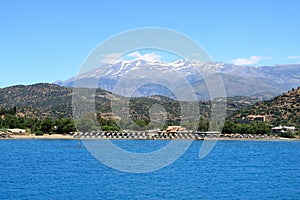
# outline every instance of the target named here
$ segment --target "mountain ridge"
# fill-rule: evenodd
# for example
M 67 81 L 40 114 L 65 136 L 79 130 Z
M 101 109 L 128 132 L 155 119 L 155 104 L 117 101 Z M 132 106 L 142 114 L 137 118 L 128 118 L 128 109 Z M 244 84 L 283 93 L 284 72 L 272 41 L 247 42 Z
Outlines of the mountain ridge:
M 179 74 L 182 78 L 186 79 L 195 91 L 199 100 L 206 100 L 210 99 L 205 83 L 205 79 L 201 75 L 205 75 L 206 79 L 212 78 L 217 72 L 222 78 L 227 96 L 231 97 L 240 95 L 245 96 L 259 96 L 263 99 L 271 98 L 299 85 L 300 83 L 300 64 L 265 66 L 241 66 L 219 62 L 205 63 L 193 63 L 188 61 L 180 60 L 168 63 L 152 62 L 141 60 L 136 60 L 132 61 L 119 61 L 113 64 L 109 64 L 98 67 L 90 71 L 71 78 L 65 81 L 57 81 L 56 84 L 63 86 L 73 87 L 76 81 L 88 83 L 89 81 L 93 85 L 111 92 L 113 92 L 117 83 L 125 77 L 131 75 L 131 77 L 137 84 L 142 85 L 143 77 L 147 76 L 151 76 L 148 69 L 152 68 L 157 71 L 158 74 L 169 74 L 174 71 Z M 158 86 L 155 86 L 143 91 L 144 92 L 137 91 L 135 96 L 141 96 L 160 95 L 172 98 L 175 96 L 168 93 Z M 182 85 L 178 85 L 178 89 L 184 89 Z M 264 93 L 269 93 L 265 96 L 263 96 Z M 151 92 L 156 90 L 156 93 Z

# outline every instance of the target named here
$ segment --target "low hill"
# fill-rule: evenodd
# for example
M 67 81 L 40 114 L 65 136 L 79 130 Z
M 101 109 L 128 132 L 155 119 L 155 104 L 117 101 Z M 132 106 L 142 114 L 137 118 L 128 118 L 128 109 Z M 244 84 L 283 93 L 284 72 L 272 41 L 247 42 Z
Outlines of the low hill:
M 25 115 L 29 117 L 44 118 L 42 117 L 60 116 L 71 117 L 71 110 L 72 89 L 67 87 L 61 87 L 57 85 L 45 83 L 40 83 L 26 86 L 22 85 L 18 85 L 1 89 L 0 90 L 0 107 L 16 107 L 18 115 Z
M 72 118 L 72 102 L 73 88 L 59 86 L 59 85 L 44 83 L 40 83 L 32 85 L 25 86 L 23 85 L 19 85 L 0 89 L 0 107 L 9 108 L 17 107 L 16 108 L 17 115 L 21 116 L 25 116 L 33 118 L 43 118 L 47 117 L 54 118 L 63 117 Z M 153 96 L 149 97 L 137 97 L 129 99 L 130 105 L 130 110 L 131 118 L 145 120 L 149 119 L 149 108 L 153 105 L 158 104 L 164 107 L 170 118 L 177 119 L 180 115 L 179 102 L 169 98 L 161 96 Z M 97 89 L 96 94 L 96 107 L 98 112 L 105 115 L 111 113 L 111 100 L 122 101 L 129 100 L 124 97 L 119 96 L 105 90 Z M 236 97 L 231 97 L 227 99 L 228 105 L 227 114 L 230 115 L 255 103 L 258 99 L 240 96 Z M 209 116 L 210 102 L 208 101 L 199 101 L 199 105 L 201 113 L 205 117 Z M 90 89 L 81 89 L 85 91 Z
M 264 101 L 260 101 L 256 103 L 252 106 L 243 110 L 232 116 L 233 120 L 237 121 L 240 119 L 249 115 L 266 115 L 266 120 L 269 124 L 276 125 L 292 125 L 300 128 L 300 87 L 296 88 L 298 89 L 293 89 L 274 98 L 270 100 Z

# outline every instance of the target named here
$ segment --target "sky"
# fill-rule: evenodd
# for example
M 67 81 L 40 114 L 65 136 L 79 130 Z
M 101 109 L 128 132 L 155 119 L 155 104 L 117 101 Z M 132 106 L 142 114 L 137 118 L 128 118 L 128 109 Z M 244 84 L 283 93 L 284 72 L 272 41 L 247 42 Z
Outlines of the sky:
M 296 0 L 195 0 L 180 1 L 158 0 L 145 1 L 129 0 L 125 1 L 107 0 L 62 0 L 53 0 L 49 1 L 43 0 L 0 0 L 0 67 L 1 71 L 0 88 L 20 84 L 31 84 L 41 82 L 47 82 L 51 83 L 57 80 L 65 80 L 77 74 L 83 61 L 95 47 L 107 39 L 119 33 L 133 29 L 147 27 L 157 27 L 171 29 L 189 36 L 205 49 L 213 61 L 253 66 L 284 64 L 300 64 L 300 1 Z M 149 55 L 139 55 L 145 58 Z

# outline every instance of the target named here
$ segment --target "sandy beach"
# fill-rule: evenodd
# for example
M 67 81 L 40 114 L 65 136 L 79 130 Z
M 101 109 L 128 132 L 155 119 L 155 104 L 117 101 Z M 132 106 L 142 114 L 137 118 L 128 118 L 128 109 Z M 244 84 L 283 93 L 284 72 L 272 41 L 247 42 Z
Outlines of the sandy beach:
M 34 134 L 20 135 L 16 135 L 12 134 L 5 138 L 0 138 L 3 140 L 7 139 L 12 140 L 16 139 L 17 140 L 26 140 L 30 139 L 35 140 L 35 139 L 39 140 L 68 140 L 89 139 L 101 139 L 120 140 L 133 140 L 137 138 L 109 138 L 89 137 L 75 137 L 72 135 L 52 134 L 45 134 L 41 136 L 33 135 Z M 232 140 L 241 141 L 295 141 L 300 140 L 300 139 L 299 135 L 298 137 L 294 138 L 273 137 L 257 138 L 233 138 L 211 137 L 207 137 L 203 139 L 197 139 L 191 138 L 187 140 L 223 140 L 228 141 Z M 179 138 L 158 138 L 155 140 L 182 140 Z M 147 138 L 140 138 L 140 140 L 151 140 L 153 139 Z M 183 139 L 186 140 L 186 138 Z
M 54 140 L 58 140 L 63 139 L 61 140 L 75 139 L 74 137 L 70 135 L 54 134 L 45 134 L 41 136 L 39 136 L 31 134 L 32 135 L 10 135 L 10 138 L 4 138 L 7 139 L 45 139 Z

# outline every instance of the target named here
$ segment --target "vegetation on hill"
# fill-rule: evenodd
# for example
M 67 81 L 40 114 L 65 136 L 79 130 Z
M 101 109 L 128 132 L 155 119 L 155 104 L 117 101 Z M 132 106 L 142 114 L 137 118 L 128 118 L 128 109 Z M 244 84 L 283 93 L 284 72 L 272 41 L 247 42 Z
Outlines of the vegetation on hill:
M 256 103 L 252 106 L 240 111 L 231 117 L 231 120 L 238 122 L 240 119 L 249 115 L 262 115 L 266 116 L 266 122 L 273 126 L 280 125 L 296 126 L 294 127 L 300 128 L 300 87 L 296 88 L 298 89 L 293 89 L 274 98 L 270 100 L 264 101 L 260 101 Z
M 223 132 L 232 133 L 249 133 L 270 134 L 272 127 L 280 125 L 289 126 L 295 126 L 298 130 L 295 132 L 288 131 L 279 133 L 279 136 L 284 137 L 290 138 L 300 134 L 300 87 L 296 88 L 298 89 L 293 89 L 274 98 L 270 100 L 256 102 L 255 104 L 244 109 L 239 111 L 233 115 L 229 116 L 224 126 Z M 245 118 L 250 115 L 260 115 L 265 116 L 265 122 L 251 122 L 245 123 Z
M 16 111 L 18 116 L 24 116 L 32 118 L 37 118 L 39 119 L 47 117 L 71 117 L 71 110 L 72 90 L 71 88 L 56 86 L 58 85 L 43 83 L 36 84 L 27 86 L 19 85 L 0 89 L 0 106 L 8 108 L 15 107 L 18 109 Z
M 52 84 L 42 83 L 26 86 L 21 85 L 0 89 L 0 106 L 5 109 L 5 115 L 2 114 L 2 128 L 10 128 L 15 127 L 31 129 L 33 132 L 42 131 L 55 131 L 53 127 L 58 125 L 57 119 L 72 119 L 72 101 L 73 89 Z M 98 116 L 95 127 L 101 126 L 102 130 L 119 130 L 117 123 L 124 127 L 132 128 L 136 130 L 142 130 L 146 128 L 156 128 L 150 124 L 150 115 L 149 111 L 152 106 L 158 105 L 164 108 L 165 113 L 151 113 L 155 118 L 159 114 L 164 114 L 168 117 L 164 127 L 171 125 L 178 125 L 181 117 L 179 102 L 173 99 L 161 96 L 125 98 L 97 88 L 95 97 Z M 258 99 L 245 97 L 231 97 L 227 99 L 228 105 L 227 114 L 229 115 L 237 111 L 255 103 Z M 116 102 L 121 104 L 125 101 L 129 102 L 129 113 L 128 117 L 136 123 L 126 126 L 129 124 L 127 119 L 118 120 L 118 116 L 113 116 L 111 108 L 112 99 Z M 209 123 L 203 119 L 210 116 L 209 110 L 211 105 L 209 101 L 199 101 L 199 109 L 202 117 L 200 121 L 201 130 L 206 130 L 206 124 Z M 40 128 L 46 124 L 52 124 L 51 128 L 47 130 L 47 126 Z M 80 92 L 90 90 L 82 88 L 75 91 Z M 13 118 L 12 123 L 7 122 L 9 118 Z M 85 125 L 91 122 L 83 122 L 81 124 Z M 186 126 L 192 127 L 196 124 L 190 124 Z M 61 132 L 59 129 L 57 132 Z
M 72 98 L 73 92 L 72 88 L 63 87 L 51 84 L 42 83 L 28 86 L 16 86 L 0 89 L 0 128 L 22 128 L 35 133 L 64 133 L 71 132 L 76 130 L 72 116 Z M 101 129 L 107 131 L 120 130 L 120 127 L 137 130 L 144 130 L 147 128 L 157 128 L 151 122 L 151 115 L 155 118 L 159 115 L 163 115 L 167 116 L 167 121 L 161 126 L 165 128 L 169 125 L 176 125 L 180 124 L 180 102 L 163 96 L 139 97 L 130 98 L 122 97 L 97 88 L 95 98 L 96 102 L 97 122 L 85 121 L 80 121 L 76 124 L 84 128 L 93 126 L 95 130 Z M 227 115 L 228 117 L 223 130 L 224 133 L 253 133 L 266 134 L 270 133 L 271 127 L 279 124 L 283 125 L 296 126 L 299 130 L 300 120 L 300 86 L 271 100 L 263 101 L 259 101 L 254 98 L 240 96 L 227 98 Z M 198 103 L 201 116 L 198 124 L 186 124 L 187 128 L 198 126 L 198 130 L 203 131 L 208 130 L 209 119 L 211 105 L 210 101 L 199 101 Z M 112 113 L 111 107 L 112 99 L 121 105 L 125 102 L 129 102 L 129 110 L 128 119 L 120 119 Z M 266 115 L 266 123 L 241 123 L 241 118 L 251 115 Z M 163 111 L 150 113 L 153 106 L 161 106 Z M 134 124 L 129 123 L 129 119 L 134 121 Z
M 73 120 L 68 118 L 58 118 L 54 119 L 46 118 L 42 119 L 34 118 L 29 118 L 25 116 L 16 116 L 16 113 L 14 108 L 10 109 L 2 108 L 0 110 L 0 129 L 3 130 L 7 129 L 20 128 L 26 130 L 27 133 L 43 134 L 46 133 L 54 133 L 63 134 L 73 132 L 76 130 L 75 125 Z

